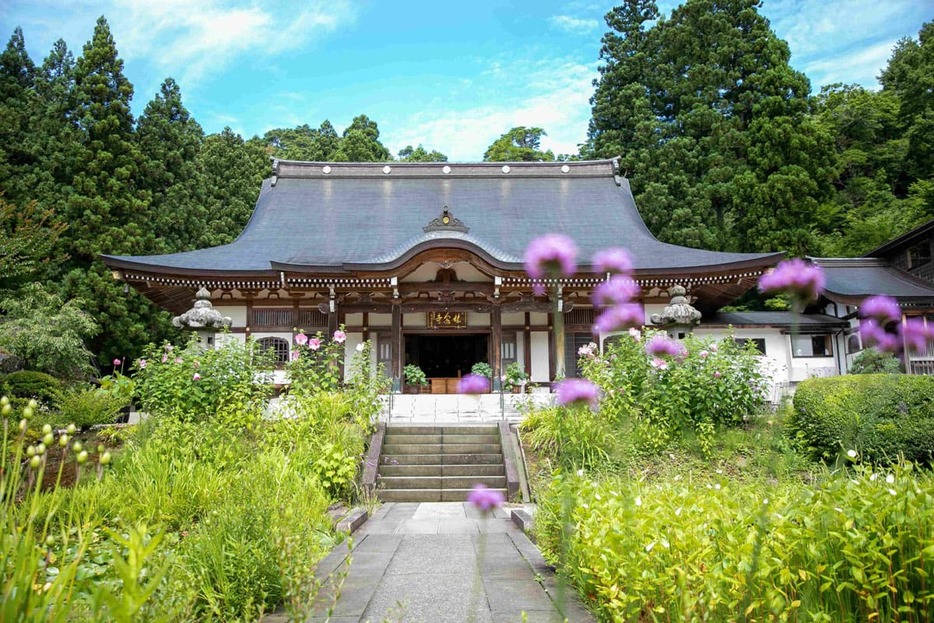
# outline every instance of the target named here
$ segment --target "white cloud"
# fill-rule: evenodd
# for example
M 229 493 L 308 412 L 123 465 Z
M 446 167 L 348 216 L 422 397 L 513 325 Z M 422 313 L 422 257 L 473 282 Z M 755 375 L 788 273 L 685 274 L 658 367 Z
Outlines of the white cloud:
M 559 15 L 548 18 L 551 25 L 556 28 L 572 34 L 590 34 L 600 28 L 601 23 L 596 19 L 582 18 L 566 15 Z
M 897 41 L 891 40 L 863 48 L 852 53 L 846 52 L 834 56 L 821 58 L 805 64 L 803 69 L 812 81 L 812 89 L 816 92 L 822 86 L 835 83 L 857 83 L 869 88 L 878 88 L 877 78 L 886 64 Z
M 444 153 L 453 161 L 472 161 L 481 159 L 487 147 L 501 135 L 516 126 L 541 126 L 548 134 L 542 141 L 542 148 L 557 153 L 577 153 L 579 144 L 585 140 L 590 113 L 589 99 L 593 91 L 592 80 L 597 76 L 596 63 L 588 65 L 569 59 L 548 59 L 538 61 L 514 60 L 508 64 L 492 63 L 486 72 L 496 77 L 491 92 L 473 93 L 472 105 L 462 106 L 463 99 L 455 95 L 441 106 L 432 106 L 421 112 L 399 119 L 385 129 L 383 139 L 394 154 L 404 146 L 422 144 L 428 149 L 435 149 Z

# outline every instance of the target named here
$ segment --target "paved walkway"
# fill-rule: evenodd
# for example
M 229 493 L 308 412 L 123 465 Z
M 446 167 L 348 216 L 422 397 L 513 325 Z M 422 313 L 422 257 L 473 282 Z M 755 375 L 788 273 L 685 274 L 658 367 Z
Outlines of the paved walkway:
M 385 397 L 386 407 L 381 415 L 383 421 L 401 424 L 428 424 L 451 423 L 479 424 L 504 420 L 511 421 L 519 421 L 522 416 L 522 408 L 532 404 L 543 406 L 551 403 L 554 397 L 549 393 L 526 394 L 505 394 L 493 393 L 484 395 L 432 394 L 395 394 Z
M 492 517 L 486 517 L 466 503 L 386 503 L 353 536 L 353 550 L 349 553 L 347 544 L 340 545 L 318 565 L 317 574 L 324 583 L 310 621 L 392 623 L 519 623 L 556 623 L 564 620 L 556 604 L 559 593 L 556 578 L 536 547 L 508 518 L 507 511 L 497 510 Z M 592 623 L 595 619 L 585 611 L 573 595 L 567 594 L 563 610 L 569 623 Z

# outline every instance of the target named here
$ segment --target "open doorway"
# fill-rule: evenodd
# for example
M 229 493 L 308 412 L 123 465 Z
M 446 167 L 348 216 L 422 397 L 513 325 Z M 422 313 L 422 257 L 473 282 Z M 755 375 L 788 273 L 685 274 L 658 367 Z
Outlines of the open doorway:
M 472 366 L 479 362 L 489 362 L 489 334 L 432 335 L 411 334 L 405 336 L 405 363 L 417 364 L 429 378 L 458 378 L 470 373 Z

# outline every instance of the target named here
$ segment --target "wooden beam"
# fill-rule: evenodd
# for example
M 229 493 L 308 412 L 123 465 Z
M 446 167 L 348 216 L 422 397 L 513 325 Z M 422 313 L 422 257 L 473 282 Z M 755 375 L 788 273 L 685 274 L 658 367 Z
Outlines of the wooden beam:
M 491 346 L 490 361 L 492 369 L 493 391 L 501 389 L 502 361 L 501 363 L 502 347 L 502 320 L 501 309 L 499 305 L 493 305 L 491 312 Z

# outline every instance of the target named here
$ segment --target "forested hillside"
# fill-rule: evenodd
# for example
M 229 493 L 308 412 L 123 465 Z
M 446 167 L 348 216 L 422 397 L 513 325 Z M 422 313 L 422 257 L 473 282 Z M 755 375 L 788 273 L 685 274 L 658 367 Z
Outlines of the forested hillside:
M 555 155 L 539 146 L 546 129 L 535 127 L 506 128 L 485 153 L 486 160 L 537 160 L 619 157 L 648 226 L 663 241 L 718 250 L 761 251 L 785 250 L 793 254 L 859 255 L 934 215 L 934 23 L 925 24 L 917 39 L 906 37 L 896 46 L 877 91 L 835 84 L 812 96 L 808 77 L 791 68 L 789 46 L 775 35 L 753 0 L 692 0 L 664 16 L 652 0 L 627 0 L 605 16 L 609 30 L 593 48 L 602 61 L 587 139 L 579 154 Z M 104 17 L 78 55 L 60 39 L 41 63 L 27 55 L 23 31 L 16 29 L 0 57 L 0 214 L 4 234 L 0 246 L 0 288 L 7 298 L 19 295 L 24 284 L 39 283 L 53 306 L 77 297 L 98 326 L 89 348 L 102 361 L 137 355 L 144 344 L 173 336 L 168 315 L 113 279 L 97 255 L 167 253 L 228 243 L 240 233 L 251 213 L 262 179 L 270 173 L 270 158 L 340 161 L 447 161 L 446 155 L 421 145 L 404 147 L 395 157 L 380 141 L 378 123 L 361 113 L 340 133 L 329 121 L 271 130 L 261 137 L 243 138 L 228 128 L 207 136 L 185 107 L 179 85 L 168 77 L 137 119 L 130 110 L 135 93 Z

